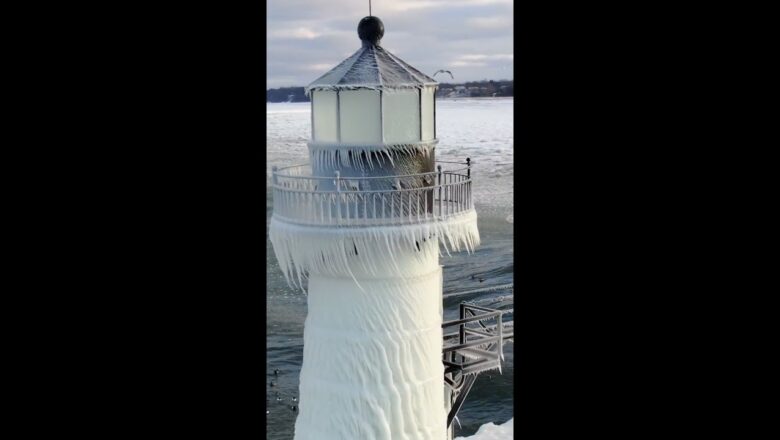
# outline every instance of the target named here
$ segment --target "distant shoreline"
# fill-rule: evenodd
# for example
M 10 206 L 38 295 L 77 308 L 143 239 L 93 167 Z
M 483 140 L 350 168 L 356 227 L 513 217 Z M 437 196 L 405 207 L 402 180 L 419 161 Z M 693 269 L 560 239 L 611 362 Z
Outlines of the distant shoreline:
M 513 99 L 513 96 L 502 96 L 490 97 L 486 96 L 484 97 L 437 97 L 437 100 L 453 101 L 464 100 L 490 100 L 509 99 Z M 292 102 L 285 101 L 277 102 L 267 101 L 266 104 L 295 104 L 308 103 L 304 101 Z
M 472 81 L 461 83 L 440 83 L 436 95 L 438 99 L 457 98 L 470 98 L 513 97 L 513 80 L 487 80 L 483 81 Z M 274 103 L 293 102 L 310 102 L 309 98 L 305 95 L 303 86 L 298 87 L 285 87 L 268 89 L 266 92 L 266 102 Z

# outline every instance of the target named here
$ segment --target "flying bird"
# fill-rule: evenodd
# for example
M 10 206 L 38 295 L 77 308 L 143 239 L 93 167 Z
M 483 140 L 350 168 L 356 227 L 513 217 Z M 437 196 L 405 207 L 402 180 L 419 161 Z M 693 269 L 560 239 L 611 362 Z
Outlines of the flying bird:
M 455 78 L 449 70 L 445 70 L 441 69 L 439 70 L 433 74 L 433 78 L 434 77 L 439 73 L 446 73 L 450 75 L 453 80 Z

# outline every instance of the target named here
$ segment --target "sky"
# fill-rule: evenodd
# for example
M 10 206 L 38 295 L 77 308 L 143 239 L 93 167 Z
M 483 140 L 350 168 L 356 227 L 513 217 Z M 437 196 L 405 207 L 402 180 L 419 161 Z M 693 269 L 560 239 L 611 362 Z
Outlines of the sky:
M 447 75 L 437 74 L 436 79 L 441 82 L 459 83 L 467 81 L 513 79 L 513 0 L 371 0 L 372 15 L 379 17 L 384 23 L 385 33 L 380 45 L 424 73 L 431 75 L 439 69 L 451 70 L 454 80 Z M 358 21 L 368 15 L 368 0 L 267 0 L 267 87 L 306 86 L 358 50 L 362 46 L 357 34 Z

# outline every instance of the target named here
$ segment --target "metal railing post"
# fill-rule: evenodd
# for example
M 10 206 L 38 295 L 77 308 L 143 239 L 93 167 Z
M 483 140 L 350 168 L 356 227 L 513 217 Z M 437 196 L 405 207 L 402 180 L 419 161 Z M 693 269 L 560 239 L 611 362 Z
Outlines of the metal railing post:
M 503 313 L 499 311 L 497 318 L 497 330 L 499 341 L 498 339 L 499 353 L 499 362 L 504 360 L 503 351 L 503 326 L 502 317 Z
M 278 185 L 278 178 L 276 173 L 278 168 L 274 165 L 272 168 L 272 192 L 274 200 L 274 203 L 277 203 L 277 199 L 280 204 L 283 204 L 283 193 L 278 194 L 276 186 Z M 284 208 L 281 209 L 284 210 Z
M 442 176 L 441 165 L 437 165 L 438 177 L 438 190 L 439 210 L 439 217 L 442 217 Z
M 459 343 L 463 345 L 466 341 L 465 323 L 461 323 L 459 326 Z M 465 319 L 466 317 L 466 304 L 461 302 L 460 307 L 460 319 Z
M 444 182 L 445 186 L 444 191 L 444 197 L 446 202 L 445 207 L 445 212 L 448 217 L 451 213 L 451 203 L 450 205 L 451 197 L 451 188 L 449 184 L 452 180 L 451 174 L 447 173 L 443 174 Z
M 340 171 L 335 171 L 335 181 L 334 181 L 336 192 L 336 202 L 337 216 L 337 220 L 338 224 L 341 224 L 341 207 L 340 184 Z
M 471 168 L 471 162 L 470 157 L 466 157 L 467 171 L 467 181 L 465 185 L 467 201 L 466 200 L 467 209 L 473 208 L 471 198 L 471 183 L 470 179 L 471 171 L 470 166 Z

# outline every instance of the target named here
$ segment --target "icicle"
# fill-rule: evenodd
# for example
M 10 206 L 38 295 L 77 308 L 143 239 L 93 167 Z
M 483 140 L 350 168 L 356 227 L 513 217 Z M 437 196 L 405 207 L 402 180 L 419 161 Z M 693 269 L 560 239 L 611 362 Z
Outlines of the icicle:
M 344 241 L 340 241 L 342 251 L 341 256 L 342 257 L 344 266 L 346 270 L 359 289 L 363 292 L 365 292 L 364 290 L 357 280 L 350 268 L 350 264 L 347 260 L 348 254 L 346 250 Z
M 421 244 L 434 237 L 439 237 L 439 243 L 450 256 L 450 249 L 457 251 L 464 249 L 470 253 L 479 243 L 479 234 L 476 222 L 476 213 L 472 211 L 443 221 L 393 226 L 338 227 L 297 225 L 274 215 L 271 222 L 269 234 L 278 261 L 288 283 L 291 283 L 293 272 L 298 279 L 298 285 L 302 285 L 305 274 L 310 272 L 357 279 L 356 272 L 375 275 L 382 269 L 391 271 L 394 276 L 401 278 L 407 276 L 398 264 L 398 253 L 410 253 L 420 259 L 429 258 L 435 250 Z
M 376 154 L 378 159 L 385 156 L 389 159 L 390 164 L 394 166 L 394 159 L 401 155 L 421 154 L 428 158 L 432 155 L 438 140 L 435 140 L 403 144 L 353 144 L 329 143 L 312 141 L 308 143 L 311 158 L 315 169 L 324 169 L 324 165 L 331 169 L 348 168 L 356 168 L 360 170 L 375 168 L 371 154 Z M 366 159 L 361 158 L 365 155 Z
M 367 161 L 369 165 L 369 168 L 373 170 L 373 163 L 371 158 L 372 156 L 372 152 L 367 152 L 365 155 Z

